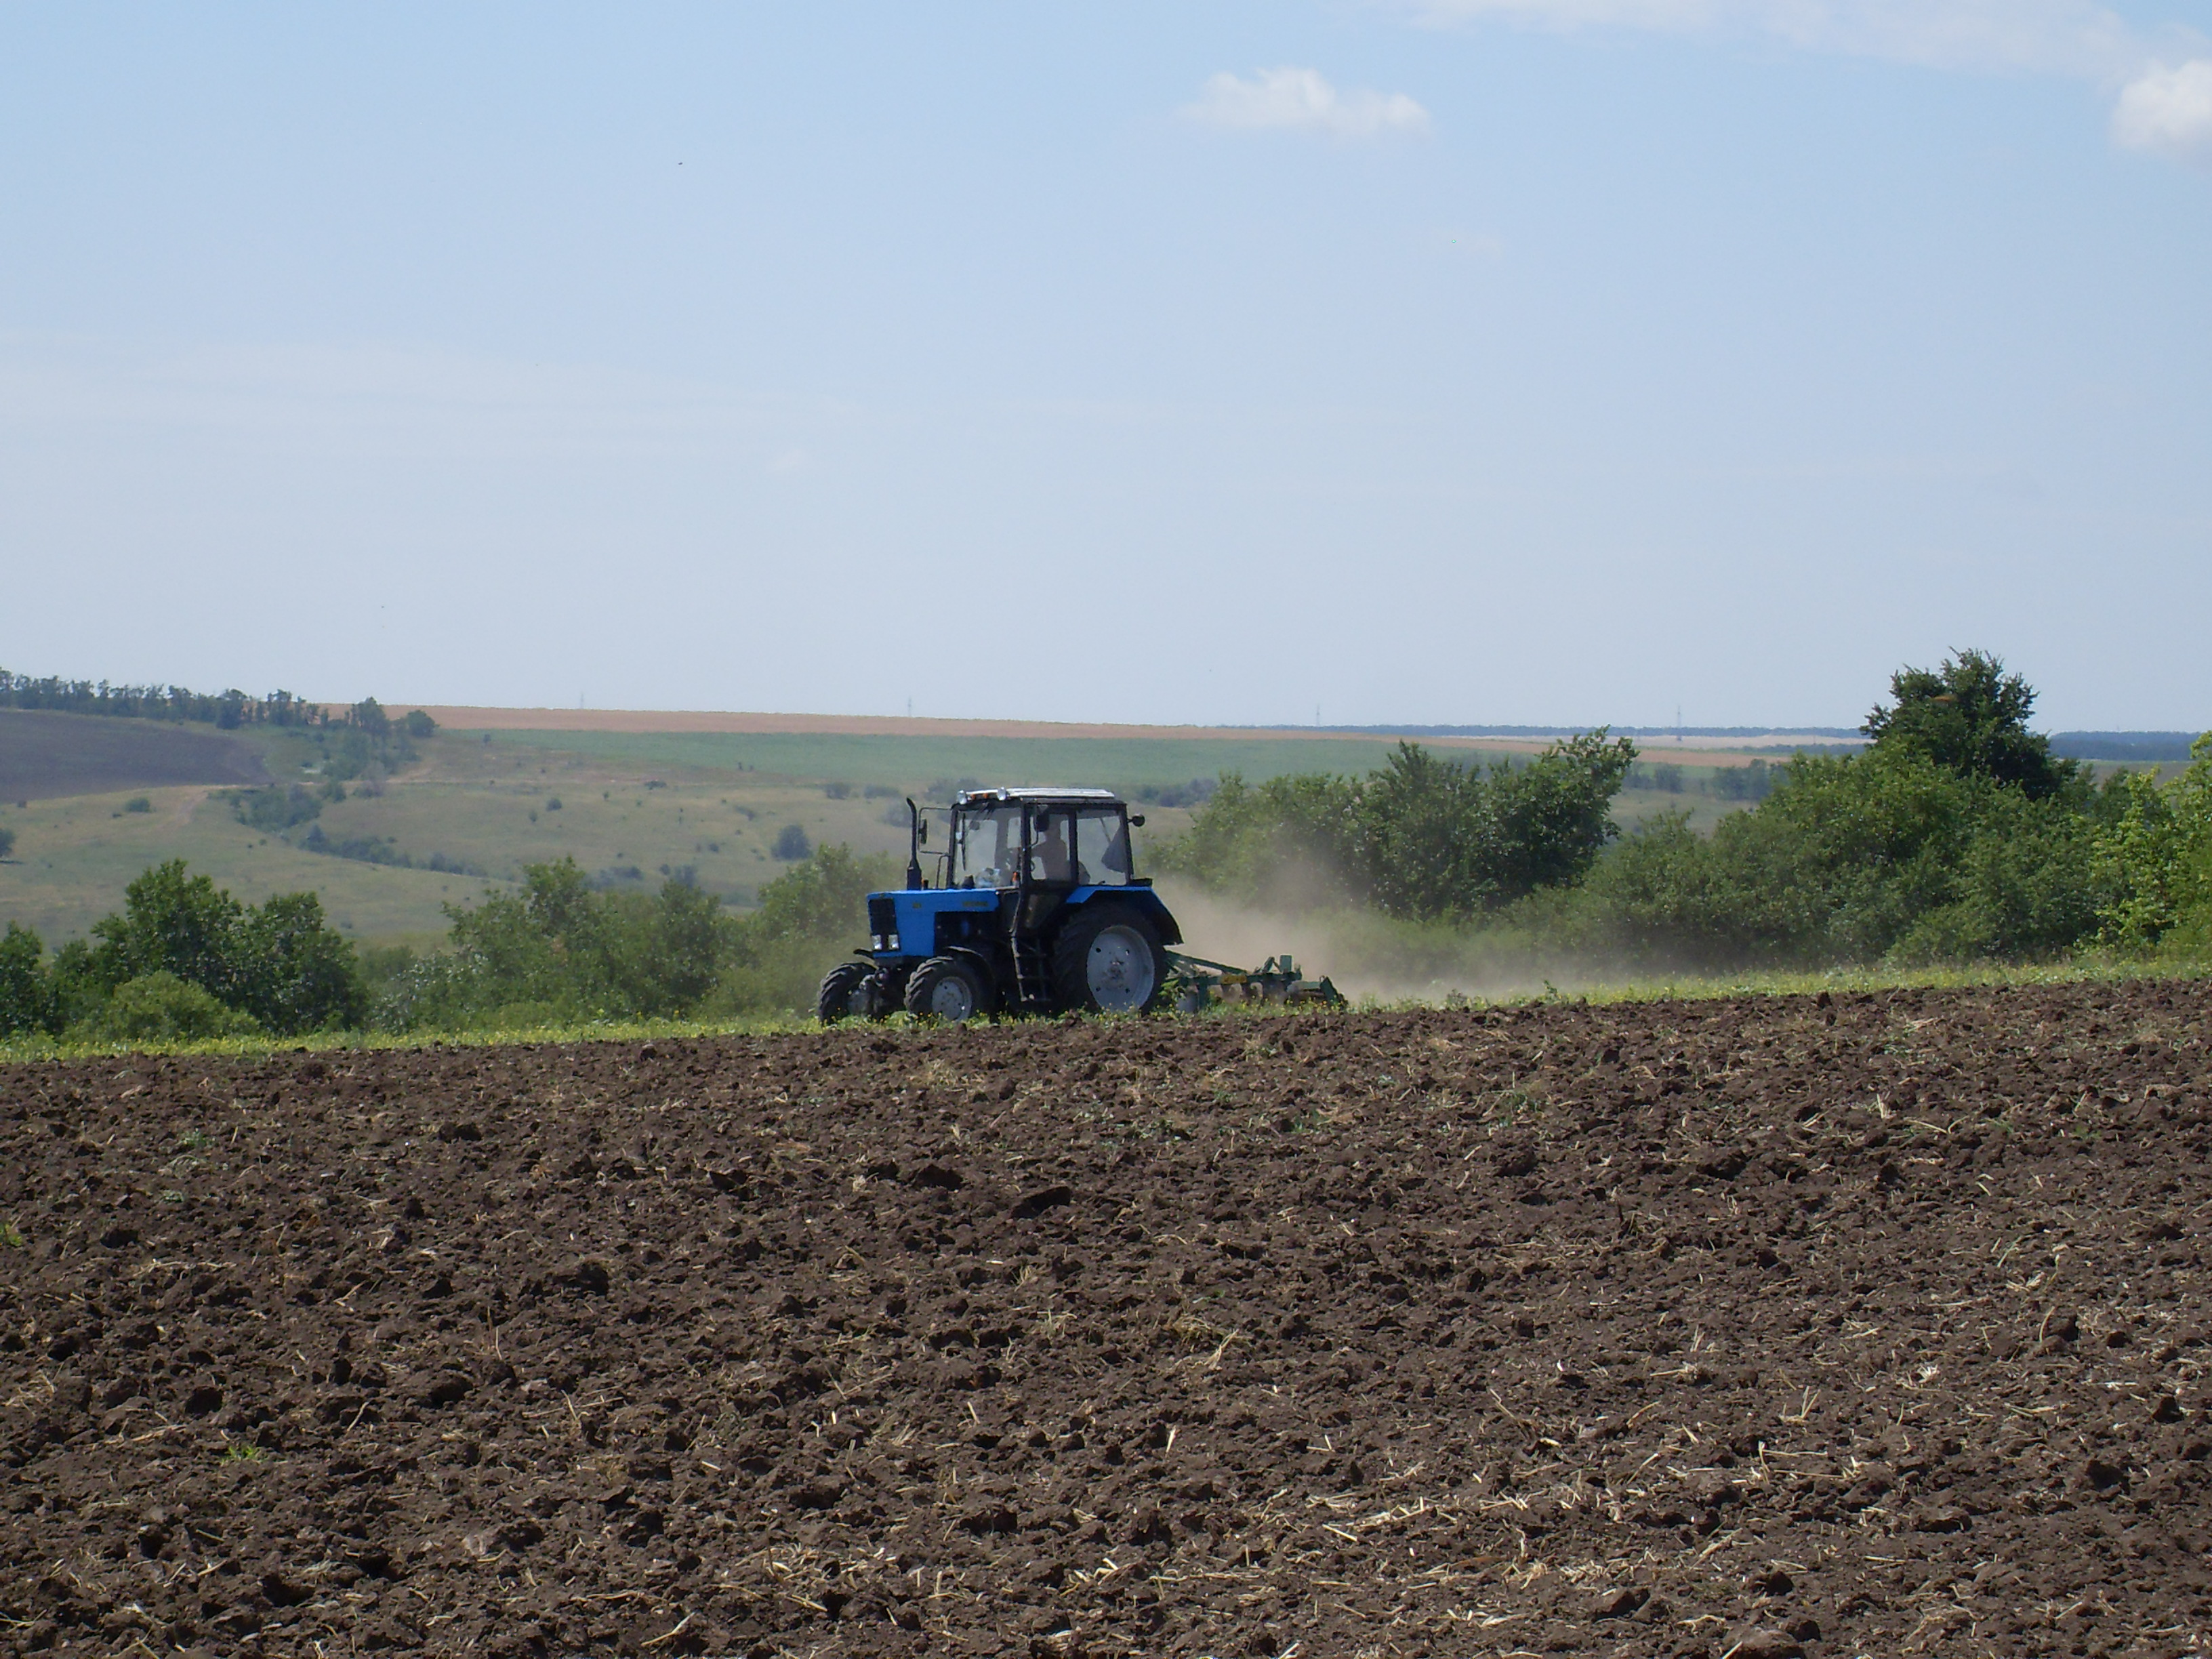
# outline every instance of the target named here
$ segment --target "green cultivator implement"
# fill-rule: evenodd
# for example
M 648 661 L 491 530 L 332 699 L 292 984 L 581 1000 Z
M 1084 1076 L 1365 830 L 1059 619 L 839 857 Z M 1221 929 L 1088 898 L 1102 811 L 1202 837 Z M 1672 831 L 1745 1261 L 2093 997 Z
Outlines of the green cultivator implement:
M 1269 958 L 1259 969 L 1247 970 L 1170 951 L 1169 956 L 1170 990 L 1181 1012 L 1198 1012 L 1211 1004 L 1274 1004 L 1333 1007 L 1346 1006 L 1346 1000 L 1328 978 L 1312 979 L 1302 976 L 1289 953 Z

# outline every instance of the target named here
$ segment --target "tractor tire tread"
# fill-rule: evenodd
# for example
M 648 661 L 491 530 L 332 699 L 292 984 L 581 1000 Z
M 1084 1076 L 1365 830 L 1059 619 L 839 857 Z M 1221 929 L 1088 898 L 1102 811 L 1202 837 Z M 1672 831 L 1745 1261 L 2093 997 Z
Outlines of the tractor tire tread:
M 1170 976 L 1167 954 L 1156 923 L 1142 911 L 1128 904 L 1108 901 L 1088 903 L 1064 925 L 1053 945 L 1051 963 L 1054 990 L 1057 1005 L 1063 1012 L 1100 1012 L 1089 985 L 1088 957 L 1092 940 L 1109 926 L 1125 926 L 1137 933 L 1152 951 L 1154 985 L 1140 1012 L 1152 1012 L 1165 1005 Z
M 993 1012 L 994 1002 L 990 986 L 972 964 L 953 957 L 928 957 L 915 966 L 907 981 L 902 1000 L 906 1011 L 917 1020 L 929 1020 L 937 1017 L 931 1006 L 938 984 L 949 974 L 957 974 L 967 981 L 975 995 L 973 1018 L 986 1018 Z
M 855 994 L 875 969 L 870 965 L 860 962 L 847 962 L 831 968 L 819 984 L 816 1010 L 817 1020 L 823 1024 L 831 1024 L 854 1015 L 853 1003 Z

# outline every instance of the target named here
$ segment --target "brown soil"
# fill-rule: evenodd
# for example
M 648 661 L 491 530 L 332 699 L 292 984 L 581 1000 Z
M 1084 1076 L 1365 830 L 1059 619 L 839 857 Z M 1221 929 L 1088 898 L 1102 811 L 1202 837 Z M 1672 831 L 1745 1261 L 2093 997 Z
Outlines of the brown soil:
M 0 709 L 0 804 L 182 784 L 263 785 L 270 781 L 258 753 L 252 745 L 215 730 L 154 720 L 84 715 L 64 712 Z
M 0 1071 L 0 1210 L 19 1231 L 0 1288 L 0 1651 L 214 1652 L 1304 1654 L 2177 1654 L 2212 1620 L 2203 1244 L 2212 1103 L 2205 986 L 2147 984 L 1633 1006 L 1062 1025 L 636 1045 L 114 1061 Z

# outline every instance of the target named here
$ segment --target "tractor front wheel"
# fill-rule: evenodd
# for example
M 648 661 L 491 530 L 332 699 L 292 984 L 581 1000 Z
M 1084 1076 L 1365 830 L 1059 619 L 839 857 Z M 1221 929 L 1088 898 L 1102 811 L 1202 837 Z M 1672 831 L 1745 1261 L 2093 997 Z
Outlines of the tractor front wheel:
M 1063 1009 L 1097 1012 L 1140 1012 L 1161 1004 L 1169 975 L 1166 953 L 1154 924 L 1139 911 L 1119 904 L 1091 905 L 1083 907 L 1062 930 L 1053 951 L 1053 975 L 1058 1004 Z
M 915 969 L 906 987 L 904 1003 L 908 1012 L 917 1019 L 957 1024 L 991 1012 L 991 992 L 980 972 L 969 963 L 956 957 L 928 958 Z
M 872 1016 L 873 1011 L 869 983 L 876 970 L 869 964 L 856 961 L 842 963 L 831 969 L 821 982 L 817 995 L 817 1015 L 823 1024 L 830 1024 L 854 1016 Z

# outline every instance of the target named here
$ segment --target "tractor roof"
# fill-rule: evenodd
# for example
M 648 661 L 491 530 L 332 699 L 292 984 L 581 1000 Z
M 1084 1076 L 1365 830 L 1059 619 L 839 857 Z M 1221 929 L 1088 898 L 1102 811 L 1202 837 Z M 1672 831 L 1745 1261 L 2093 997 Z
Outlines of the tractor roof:
M 966 805 L 994 802 L 1041 802 L 1085 805 L 1120 805 L 1122 799 L 1113 791 L 1097 788 L 1068 787 L 1038 786 L 1022 786 L 962 791 L 957 798 L 957 804 Z

